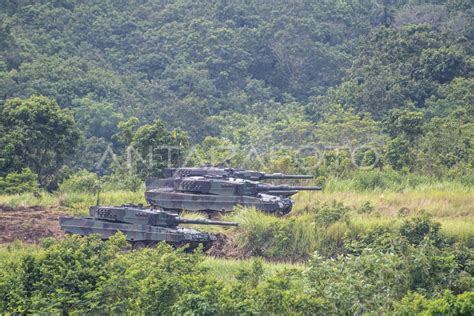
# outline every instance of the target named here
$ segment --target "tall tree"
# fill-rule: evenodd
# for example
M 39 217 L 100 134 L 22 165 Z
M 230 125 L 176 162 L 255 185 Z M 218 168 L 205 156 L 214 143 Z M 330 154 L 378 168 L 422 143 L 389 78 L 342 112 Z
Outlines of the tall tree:
M 0 109 L 0 128 L 2 132 L 0 139 L 2 146 L 0 150 L 0 159 L 4 162 L 1 166 L 0 173 L 5 174 L 14 171 L 19 171 L 23 168 L 28 167 L 37 174 L 41 185 L 50 189 L 54 188 L 57 184 L 57 173 L 68 157 L 73 154 L 79 140 L 80 134 L 71 113 L 67 110 L 62 110 L 55 101 L 44 97 L 32 97 L 28 99 L 15 98 L 7 101 Z

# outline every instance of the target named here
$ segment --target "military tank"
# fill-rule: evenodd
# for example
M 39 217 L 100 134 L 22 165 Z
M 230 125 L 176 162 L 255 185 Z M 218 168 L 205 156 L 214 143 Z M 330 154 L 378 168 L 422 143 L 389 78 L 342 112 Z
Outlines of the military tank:
M 231 211 L 238 205 L 249 207 L 254 207 L 255 209 L 279 215 L 283 215 L 290 212 L 294 202 L 289 197 L 302 190 L 321 190 L 320 186 L 295 186 L 264 184 L 254 181 L 224 176 L 210 175 L 203 176 L 189 176 L 178 178 L 174 178 L 160 179 L 152 181 L 147 181 L 147 189 L 145 193 L 145 198 L 153 207 L 157 207 L 167 211 L 179 212 L 183 210 L 205 212 L 209 214 L 210 216 L 217 212 L 222 212 Z
M 89 212 L 90 217 L 59 217 L 59 222 L 60 226 L 66 233 L 83 235 L 96 234 L 101 235 L 102 239 L 107 239 L 119 231 L 125 234 L 127 240 L 131 243 L 133 248 L 141 248 L 153 245 L 160 241 L 164 241 L 174 246 L 178 247 L 189 244 L 189 249 L 193 249 L 202 243 L 207 249 L 217 237 L 212 234 L 191 229 L 178 227 L 179 224 L 194 224 L 238 226 L 238 223 L 201 219 L 188 219 L 180 217 L 174 213 L 152 209 L 145 208 L 141 206 L 131 205 L 123 205 L 121 206 L 94 206 L 90 207 Z

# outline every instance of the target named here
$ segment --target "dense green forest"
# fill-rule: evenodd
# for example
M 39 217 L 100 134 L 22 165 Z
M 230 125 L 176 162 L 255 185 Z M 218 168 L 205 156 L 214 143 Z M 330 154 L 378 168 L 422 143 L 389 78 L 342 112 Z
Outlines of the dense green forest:
M 128 171 L 141 177 L 157 174 L 166 162 L 164 150 L 157 148 L 153 166 L 136 163 L 124 169 L 125 150 L 130 144 L 138 157 L 149 155 L 148 147 L 173 146 L 171 163 L 224 163 L 257 168 L 299 170 L 323 176 L 346 176 L 359 167 L 389 168 L 434 177 L 461 178 L 472 184 L 473 94 L 473 49 L 472 4 L 470 0 L 428 1 L 144 1 L 3 1 L 1 8 L 0 83 L 1 176 L 15 182 L 17 177 L 30 178 L 29 171 L 37 175 L 40 185 L 51 190 L 75 170 L 85 169 L 103 174 Z M 45 135 L 53 136 L 46 142 L 39 140 Z M 253 151 L 260 159 L 248 158 Z
M 100 202 L 104 204 L 144 203 L 143 180 L 169 166 L 224 165 L 271 172 L 312 174 L 316 179 L 294 183 L 323 185 L 323 193 L 298 192 L 292 213 L 281 218 L 242 207 L 222 218 L 240 223 L 239 228 L 198 228 L 220 235 L 221 248 L 205 253 L 186 253 L 161 243 L 154 249 L 131 250 L 120 233 L 105 243 L 96 236 L 35 240 L 36 246 L 18 242 L 0 245 L 0 313 L 74 313 L 115 314 L 132 313 L 190 315 L 324 315 L 329 314 L 474 315 L 474 76 L 474 12 L 472 0 L 48 0 L 0 0 L 0 213 L 0 237 L 7 232 L 12 212 L 20 213 L 20 223 L 28 228 L 27 217 L 39 210 L 51 217 L 65 214 L 86 215 L 88 206 Z M 43 219 L 34 216 L 32 225 L 40 226 Z M 29 241 L 30 231 L 16 239 Z

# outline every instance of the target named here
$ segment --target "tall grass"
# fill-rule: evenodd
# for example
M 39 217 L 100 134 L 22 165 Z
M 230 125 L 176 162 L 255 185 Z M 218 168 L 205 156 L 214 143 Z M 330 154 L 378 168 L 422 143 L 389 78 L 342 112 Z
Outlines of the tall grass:
M 242 209 L 232 215 L 231 219 L 238 222 L 242 225 L 236 231 L 237 241 L 244 255 L 254 255 L 281 260 L 299 261 L 307 259 L 310 255 L 316 251 L 325 256 L 331 257 L 348 251 L 344 243 L 356 240 L 377 228 L 381 228 L 396 233 L 405 221 L 422 213 L 405 214 L 398 216 L 382 216 L 375 211 L 371 214 L 359 214 L 355 208 L 345 215 L 341 214 L 340 218 L 327 224 L 321 221 L 321 212 L 326 211 L 330 216 L 345 209 L 333 203 L 301 211 L 291 216 L 278 217 L 253 210 Z M 432 220 L 441 224 L 441 234 L 452 239 L 464 242 L 470 247 L 474 246 L 474 217 L 441 217 Z
M 51 193 L 42 192 L 40 195 L 34 195 L 30 193 L 26 193 L 18 195 L 0 195 L 0 204 L 10 207 L 16 208 L 23 207 L 40 206 L 46 208 L 56 208 L 69 213 L 77 215 L 86 214 L 89 206 L 97 204 L 97 196 L 93 194 L 72 192 L 59 192 L 51 194 Z M 99 203 L 109 205 L 119 205 L 127 203 L 145 203 L 143 193 L 139 192 L 119 191 L 115 191 L 113 192 L 102 192 L 99 197 Z
M 367 192 L 383 192 L 387 191 L 394 192 L 399 192 L 415 190 L 422 191 L 426 189 L 433 190 L 456 191 L 468 189 L 472 189 L 474 183 L 458 180 L 449 180 L 445 179 L 441 180 L 436 178 L 418 175 L 417 174 L 396 172 L 392 170 L 381 170 L 376 169 L 372 170 L 359 170 L 355 172 L 348 178 L 328 178 L 324 186 L 326 191 L 333 192 L 344 191 Z
M 41 252 L 41 248 L 37 245 L 31 244 L 27 244 L 20 241 L 16 241 L 6 245 L 0 245 L 0 263 L 4 263 L 4 264 L 13 262 L 17 260 L 25 255 L 35 253 L 33 254 L 39 255 Z
M 313 208 L 333 200 L 342 201 L 351 208 L 357 209 L 367 202 L 371 203 L 381 215 L 388 216 L 397 216 L 400 210 L 413 214 L 420 210 L 424 210 L 436 217 L 461 217 L 474 215 L 474 187 L 460 187 L 455 190 L 451 189 L 439 189 L 439 186 L 424 186 L 417 189 L 413 189 L 401 192 L 388 191 L 376 192 L 371 191 L 365 192 L 356 192 L 348 190 L 342 191 L 336 191 L 326 190 L 322 192 L 301 192 L 294 196 L 295 202 L 295 212 Z
M 224 284 L 231 285 L 237 283 L 236 277 L 241 270 L 246 269 L 250 269 L 255 259 L 250 260 L 228 259 L 210 257 L 206 257 L 201 264 L 203 267 L 207 268 L 209 275 L 219 280 L 223 281 Z M 304 270 L 304 264 L 284 262 L 285 263 L 277 262 L 262 261 L 263 269 L 263 277 L 270 276 L 286 269 L 291 269 Z

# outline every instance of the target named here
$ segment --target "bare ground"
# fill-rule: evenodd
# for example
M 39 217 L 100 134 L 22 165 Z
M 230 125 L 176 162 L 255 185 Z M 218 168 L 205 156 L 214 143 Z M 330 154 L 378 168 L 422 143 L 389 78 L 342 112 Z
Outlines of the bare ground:
M 48 237 L 58 238 L 62 238 L 64 235 L 63 231 L 59 228 L 58 217 L 65 214 L 53 209 L 49 209 L 35 206 L 31 207 L 22 207 L 13 209 L 0 204 L 0 244 L 5 243 L 9 243 L 18 240 L 29 243 L 38 243 L 40 239 Z
M 217 234 L 217 239 L 212 245 L 206 252 L 207 255 L 219 258 L 230 258 L 243 259 L 247 258 L 251 256 L 251 254 L 243 253 L 241 249 L 240 250 L 238 246 L 234 235 Z

